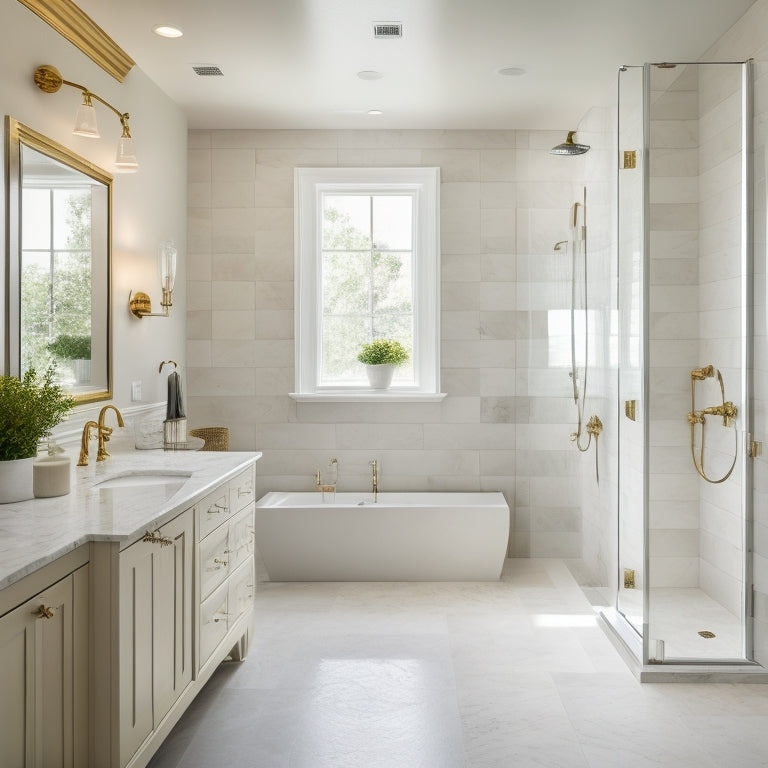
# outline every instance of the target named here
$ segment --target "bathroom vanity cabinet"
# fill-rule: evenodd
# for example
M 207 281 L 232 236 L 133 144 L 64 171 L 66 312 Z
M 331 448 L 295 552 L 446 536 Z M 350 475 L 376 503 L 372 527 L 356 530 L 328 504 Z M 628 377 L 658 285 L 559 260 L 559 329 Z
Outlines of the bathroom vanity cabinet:
M 119 603 L 120 765 L 125 765 L 165 716 L 192 679 L 192 626 L 191 617 L 192 595 L 193 510 L 189 509 L 170 522 L 130 546 L 119 554 Z
M 16 768 L 143 768 L 220 662 L 228 656 L 242 660 L 247 652 L 255 586 L 254 541 L 254 457 L 247 461 L 230 458 L 231 470 L 216 484 L 208 477 L 198 486 L 206 491 L 182 493 L 158 515 L 149 509 L 141 530 L 118 539 L 103 534 L 0 589 L 0 765 Z
M 88 550 L 87 545 L 26 577 L 0 593 L 0 765 L 11 766 L 79 768 L 88 764 L 88 603 L 89 581 Z

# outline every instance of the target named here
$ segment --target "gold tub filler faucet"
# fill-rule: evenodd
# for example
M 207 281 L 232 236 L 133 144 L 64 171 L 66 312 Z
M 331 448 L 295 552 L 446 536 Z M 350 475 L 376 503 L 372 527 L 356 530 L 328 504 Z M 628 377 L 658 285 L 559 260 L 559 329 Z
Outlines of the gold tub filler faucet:
M 333 480 L 331 483 L 324 483 L 322 477 L 321 470 L 318 469 L 315 474 L 315 481 L 316 489 L 323 494 L 323 501 L 325 501 L 325 494 L 328 493 L 335 494 L 338 480 L 338 460 L 333 457 L 330 461 L 328 466 L 331 468 Z
M 690 444 L 692 460 L 699 475 L 708 482 L 715 484 L 721 483 L 728 479 L 734 469 L 737 457 L 738 445 L 738 434 L 735 428 L 735 421 L 739 411 L 733 402 L 725 400 L 723 379 L 719 370 L 712 365 L 708 365 L 700 368 L 696 368 L 691 371 L 691 409 L 686 416 L 690 427 Z M 704 465 L 705 432 L 707 415 L 722 417 L 722 427 L 733 427 L 735 440 L 733 461 L 725 474 L 720 479 L 712 479 L 707 475 Z M 717 378 L 721 394 L 721 404 L 704 408 L 700 410 L 695 409 L 695 391 L 697 382 L 706 380 L 708 378 Z M 701 426 L 701 433 L 699 450 L 697 455 L 695 435 L 697 424 Z
M 374 503 L 377 503 L 378 489 L 378 467 L 377 460 L 376 459 L 369 461 L 369 465 L 372 467 L 372 487 L 373 499 Z

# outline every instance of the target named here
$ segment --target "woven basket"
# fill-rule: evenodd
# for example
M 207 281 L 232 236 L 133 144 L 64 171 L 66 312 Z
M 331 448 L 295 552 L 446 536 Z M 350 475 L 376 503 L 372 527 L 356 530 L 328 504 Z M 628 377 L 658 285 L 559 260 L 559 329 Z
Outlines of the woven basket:
M 229 451 L 229 429 L 224 427 L 204 427 L 200 428 L 191 429 L 187 432 L 191 436 L 202 438 L 205 442 L 203 447 L 199 450 L 204 451 Z

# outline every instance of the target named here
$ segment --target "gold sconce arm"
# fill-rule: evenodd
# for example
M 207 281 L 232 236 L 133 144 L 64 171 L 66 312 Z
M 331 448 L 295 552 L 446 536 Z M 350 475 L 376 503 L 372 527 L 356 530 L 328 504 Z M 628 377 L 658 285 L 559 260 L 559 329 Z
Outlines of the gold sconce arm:
M 160 301 L 163 308 L 163 312 L 156 313 L 152 311 L 151 299 L 147 293 L 139 291 L 135 293 L 129 292 L 129 310 L 136 318 L 151 317 L 169 317 L 169 311 L 172 304 L 169 290 L 167 298 L 163 290 L 163 300 Z
M 88 137 L 99 138 L 99 134 L 96 122 L 96 114 L 92 103 L 94 99 L 112 111 L 119 119 L 122 131 L 118 144 L 118 148 L 115 165 L 117 171 L 130 173 L 138 171 L 138 167 L 129 126 L 130 113 L 122 112 L 106 100 L 83 85 L 64 79 L 56 67 L 47 64 L 37 67 L 33 76 L 34 84 L 43 92 L 49 94 L 57 93 L 63 85 L 77 89 L 82 93 L 83 101 L 76 122 L 74 133 Z M 85 120 L 85 125 L 81 124 L 81 119 Z

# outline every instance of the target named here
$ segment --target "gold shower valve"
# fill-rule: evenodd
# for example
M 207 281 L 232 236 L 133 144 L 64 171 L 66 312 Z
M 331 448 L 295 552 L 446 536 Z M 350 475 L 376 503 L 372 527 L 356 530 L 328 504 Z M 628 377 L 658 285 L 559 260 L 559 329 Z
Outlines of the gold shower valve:
M 738 410 L 732 401 L 725 401 L 722 405 L 705 408 L 703 411 L 704 414 L 721 416 L 723 419 L 723 426 L 733 426 L 733 422 L 737 416 Z
M 603 425 L 600 419 L 597 415 L 593 415 L 588 421 L 586 425 L 587 433 L 596 437 L 600 435 L 603 429 Z

